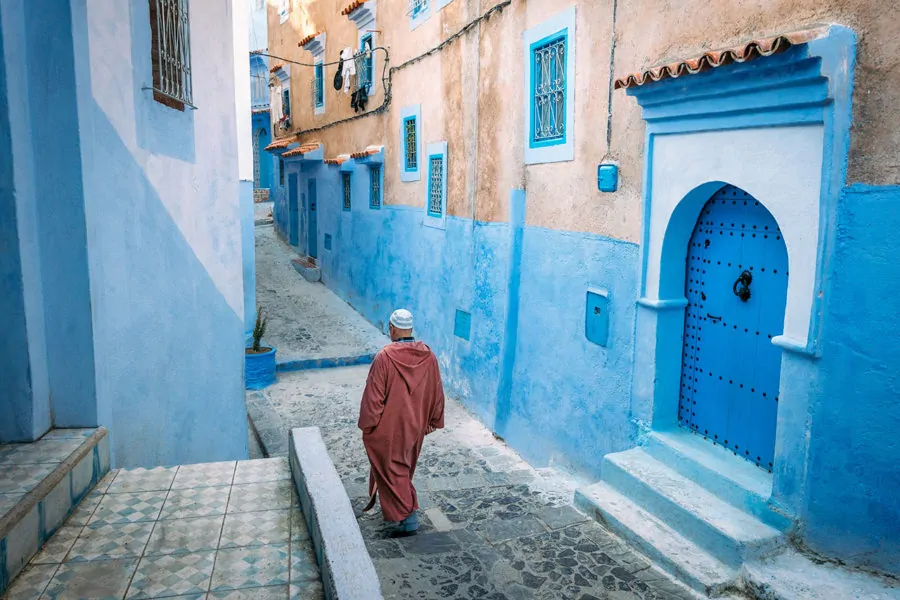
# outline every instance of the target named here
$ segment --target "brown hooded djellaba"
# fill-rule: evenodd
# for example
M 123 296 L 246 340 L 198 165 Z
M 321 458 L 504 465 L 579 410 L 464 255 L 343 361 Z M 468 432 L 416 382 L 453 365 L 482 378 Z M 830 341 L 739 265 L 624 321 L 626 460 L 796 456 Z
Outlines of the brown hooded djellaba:
M 374 501 L 375 492 L 379 493 L 383 516 L 386 521 L 400 522 L 418 509 L 417 495 L 412 480 L 426 433 L 444 427 L 444 397 L 437 359 L 428 346 L 421 342 L 397 342 L 389 345 L 379 352 L 371 366 L 362 400 L 358 425 L 363 432 L 363 440 L 371 466 L 369 482 L 370 507 Z

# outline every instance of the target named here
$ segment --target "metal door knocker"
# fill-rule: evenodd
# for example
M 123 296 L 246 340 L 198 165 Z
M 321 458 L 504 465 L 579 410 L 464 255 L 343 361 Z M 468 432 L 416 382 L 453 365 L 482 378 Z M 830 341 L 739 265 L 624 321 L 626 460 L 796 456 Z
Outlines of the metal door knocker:
M 752 274 L 748 271 L 744 270 L 735 282 L 733 286 L 733 293 L 740 298 L 743 302 L 747 302 L 751 296 L 750 285 L 752 282 Z

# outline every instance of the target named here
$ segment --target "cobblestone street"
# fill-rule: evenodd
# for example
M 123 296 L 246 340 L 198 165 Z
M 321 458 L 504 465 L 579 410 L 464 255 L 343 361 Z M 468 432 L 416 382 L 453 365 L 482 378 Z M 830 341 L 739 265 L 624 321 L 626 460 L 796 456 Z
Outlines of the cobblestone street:
M 672 581 L 597 523 L 575 510 L 570 503 L 579 481 L 554 469 L 533 469 L 455 401 L 447 399 L 445 429 L 428 436 L 414 477 L 420 500 L 420 535 L 402 540 L 387 539 L 378 507 L 360 519 L 360 526 L 387 598 L 572 599 L 648 600 L 694 598 L 693 594 Z M 366 504 L 368 464 L 356 422 L 368 366 L 279 373 L 278 382 L 263 391 L 248 393 L 248 407 L 268 453 L 286 455 L 288 429 L 317 425 L 354 506 Z M 291 254 L 274 236 L 270 227 L 257 227 L 257 266 L 260 301 L 271 306 L 270 340 L 295 340 L 301 332 L 309 338 L 299 345 L 288 345 L 297 358 L 308 352 L 321 356 L 330 349 L 343 354 L 361 354 L 387 339 L 323 285 L 306 283 L 289 265 Z M 332 348 L 322 345 L 326 335 Z
M 447 401 L 446 428 L 428 437 L 416 473 L 415 483 L 419 492 L 421 530 L 417 537 L 398 540 L 385 539 L 380 511 L 376 509 L 359 521 L 387 598 L 455 598 L 502 599 L 549 598 L 637 600 L 694 598 L 692 594 L 671 581 L 600 526 L 570 506 L 576 481 L 552 469 L 533 469 L 454 401 Z M 305 426 L 318 426 L 355 507 L 365 503 L 368 466 L 357 424 L 358 405 L 368 370 L 365 366 L 283 374 L 276 385 L 252 396 L 257 408 L 274 412 L 286 429 Z

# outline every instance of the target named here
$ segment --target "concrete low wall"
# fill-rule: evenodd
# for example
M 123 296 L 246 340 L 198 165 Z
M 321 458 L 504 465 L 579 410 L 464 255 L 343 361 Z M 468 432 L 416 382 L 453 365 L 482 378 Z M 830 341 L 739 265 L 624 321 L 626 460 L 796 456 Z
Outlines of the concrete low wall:
M 292 429 L 289 435 L 289 459 L 293 478 L 316 552 L 317 560 L 321 569 L 326 598 L 330 600 L 378 600 L 383 598 L 378 577 L 361 535 L 351 504 L 336 470 L 328 454 L 318 427 Z

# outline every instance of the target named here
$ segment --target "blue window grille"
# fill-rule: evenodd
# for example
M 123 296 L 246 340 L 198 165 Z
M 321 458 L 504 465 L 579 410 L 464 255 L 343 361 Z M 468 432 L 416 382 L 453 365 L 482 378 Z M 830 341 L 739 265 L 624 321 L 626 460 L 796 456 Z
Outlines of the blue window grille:
M 406 172 L 415 172 L 418 168 L 418 161 L 417 150 L 418 146 L 417 133 L 417 121 L 415 116 L 411 116 L 404 119 L 404 164 Z
M 567 49 L 567 29 L 554 35 L 531 45 L 531 70 L 532 76 L 531 103 L 531 147 L 560 144 L 566 141 L 566 79 L 568 54 Z
M 381 166 L 372 166 L 370 169 L 370 208 L 376 209 L 381 207 L 382 202 L 382 186 L 381 177 L 382 171 Z
M 343 193 L 343 211 L 351 211 L 351 173 L 347 172 L 342 173 Z
M 362 63 L 364 73 L 359 74 L 360 81 L 364 82 L 367 90 L 371 90 L 374 73 L 374 55 L 372 51 L 374 44 L 372 34 L 366 34 L 361 40 L 360 47 L 360 51 L 364 56 Z
M 279 169 L 279 185 L 284 187 L 285 181 L 285 164 L 283 158 L 279 157 L 278 167 Z
M 315 65 L 314 70 L 314 74 L 312 94 L 314 106 L 316 108 L 320 108 L 324 106 L 324 69 L 323 64 L 320 63 Z
M 409 0 L 409 14 L 411 18 L 415 18 L 419 16 L 427 10 L 428 6 L 428 0 Z
M 440 155 L 433 155 L 429 157 L 429 184 L 428 207 L 428 215 L 440 218 L 443 214 L 444 199 L 443 196 L 443 165 L 444 157 Z

